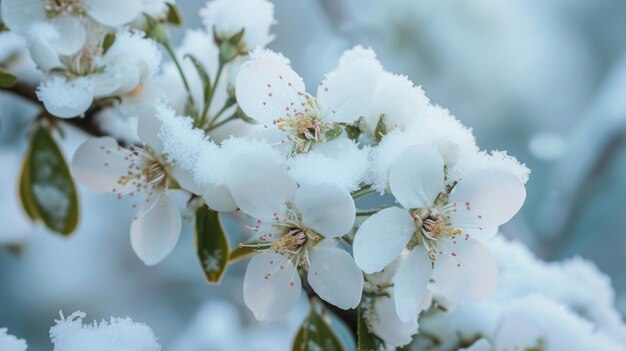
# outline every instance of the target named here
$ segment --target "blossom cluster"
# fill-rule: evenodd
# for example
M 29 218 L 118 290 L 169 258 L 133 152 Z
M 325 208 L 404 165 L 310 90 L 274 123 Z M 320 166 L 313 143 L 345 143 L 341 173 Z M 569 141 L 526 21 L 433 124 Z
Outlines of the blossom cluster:
M 72 176 L 90 189 L 138 199 L 130 231 L 131 248 L 146 265 L 158 264 L 175 248 L 182 229 L 182 213 L 169 194 L 182 191 L 190 199 L 184 212 L 192 214 L 204 209 L 216 214 L 237 211 L 246 215 L 248 238 L 233 251 L 202 251 L 202 266 L 207 275 L 224 273 L 224 261 L 236 254 L 252 256 L 243 281 L 243 299 L 258 320 L 277 320 L 289 314 L 303 291 L 341 309 L 365 309 L 370 331 L 389 346 L 406 346 L 418 331 L 418 317 L 437 300 L 441 305 L 472 304 L 485 299 L 495 290 L 499 274 L 491 246 L 485 245 L 523 206 L 529 170 L 504 151 L 482 152 L 472 133 L 447 110 L 430 102 L 422 89 L 405 77 L 385 70 L 372 49 L 357 46 L 345 52 L 315 89 L 307 88 L 286 57 L 264 47 L 272 42 L 273 5 L 264 0 L 214 0 L 200 12 L 205 28 L 187 31 L 181 46 L 173 49 L 163 23 L 173 17 L 174 5 L 168 1 L 41 0 L 35 1 L 1 0 L 3 24 L 25 38 L 30 56 L 45 76 L 35 92 L 49 115 L 65 119 L 80 117 L 96 107 L 102 117 L 108 113 L 137 127 L 124 146 L 111 136 L 91 138 L 79 147 L 70 163 Z M 380 208 L 358 208 L 364 196 L 379 201 Z M 163 64 L 161 46 L 172 60 Z M 197 233 L 202 238 L 219 233 Z

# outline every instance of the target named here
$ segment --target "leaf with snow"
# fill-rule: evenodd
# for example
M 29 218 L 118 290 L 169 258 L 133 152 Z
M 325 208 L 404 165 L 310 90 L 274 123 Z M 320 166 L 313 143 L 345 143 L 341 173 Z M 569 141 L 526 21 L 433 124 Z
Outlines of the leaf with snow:
M 228 238 L 221 222 L 220 213 L 212 210 L 205 206 L 203 206 L 196 211 L 196 226 L 195 237 L 197 254 L 204 272 L 206 278 L 209 283 L 218 284 L 225 273 L 229 258 L 229 245 Z

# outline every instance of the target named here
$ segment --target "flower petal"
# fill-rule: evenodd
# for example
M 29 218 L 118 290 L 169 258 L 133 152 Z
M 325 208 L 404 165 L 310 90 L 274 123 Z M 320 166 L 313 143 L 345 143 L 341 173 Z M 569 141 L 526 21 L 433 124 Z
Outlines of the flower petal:
M 396 311 L 396 306 L 394 290 L 392 289 L 388 291 L 390 297 L 382 296 L 378 297 L 373 307 L 373 311 L 369 311 L 374 315 L 369 320 L 369 324 L 373 333 L 385 341 L 389 346 L 400 347 L 408 344 L 413 340 L 412 336 L 418 332 L 418 323 L 417 314 L 410 322 L 406 323 L 402 322 L 399 318 Z
M 210 184 L 205 187 L 203 194 L 203 198 L 208 206 L 212 209 L 217 211 L 224 212 L 229 212 L 237 210 L 238 207 L 233 198 L 227 186 L 225 185 L 217 186 Z
M 317 247 L 308 251 L 310 259 L 310 264 L 308 272 L 308 281 L 311 286 L 320 297 L 326 301 L 340 308 L 345 309 L 356 308 L 360 302 L 363 285 L 363 275 L 360 269 L 356 265 L 351 255 L 347 252 L 338 248 Z
M 494 350 L 491 344 L 488 340 L 484 338 L 481 338 L 476 341 L 470 346 L 466 348 L 459 349 L 458 351 L 490 351 Z M 514 350 L 517 348 L 501 348 L 497 347 L 499 348 L 495 348 L 495 350 Z
M 400 155 L 392 167 L 390 171 L 389 179 L 391 191 L 399 203 L 406 208 L 430 208 L 439 193 L 444 190 L 444 164 L 440 155 L 437 150 L 429 146 L 423 145 L 416 145 L 408 148 Z
M 163 149 L 162 141 L 159 137 L 159 132 L 163 123 L 156 115 L 157 113 L 154 106 L 147 106 L 143 109 L 142 109 L 137 121 L 137 133 L 141 141 L 158 153 L 162 153 Z
M 451 192 L 449 201 L 458 203 L 456 210 L 452 215 L 452 222 L 455 226 L 465 229 L 494 228 L 509 221 L 520 209 L 525 199 L 526 194 L 524 186 L 519 179 L 509 172 L 496 170 L 482 170 L 473 172 L 463 177 Z
M 39 22 L 32 26 L 28 31 L 28 47 L 31 58 L 38 68 L 45 72 L 47 72 L 55 68 L 60 68 L 64 66 L 59 59 L 59 53 L 51 43 L 59 39 L 59 34 L 56 28 L 49 23 Z
M 91 105 L 93 101 L 93 86 L 88 78 L 77 78 L 68 82 L 65 78 L 55 76 L 39 85 L 37 92 L 38 99 L 42 101 L 47 111 L 54 116 L 62 118 L 72 118 L 83 114 Z
M 257 154 L 243 154 L 236 157 L 228 167 L 228 187 L 235 202 L 243 212 L 258 219 L 273 219 L 275 213 L 283 214 L 286 201 L 292 199 L 297 187 L 296 183 L 286 175 L 281 164 L 272 158 L 264 158 Z
M 290 312 L 298 301 L 301 291 L 301 282 L 295 266 L 285 255 L 281 255 L 274 252 L 259 253 L 253 257 L 248 265 L 243 282 L 244 298 L 245 303 L 252 311 L 257 319 L 261 321 L 266 320 L 276 320 L 282 318 Z
M 13 31 L 23 34 L 33 23 L 46 20 L 47 18 L 44 0 L 4 0 L 0 2 L 0 12 L 2 15 L 2 22 Z
M 142 1 L 138 0 L 85 0 L 88 9 L 87 11 L 90 17 L 102 24 L 114 27 L 126 24 L 132 21 L 141 14 L 142 6 Z
M 418 245 L 406 256 L 395 277 L 394 282 L 395 303 L 398 316 L 403 323 L 408 323 L 416 319 L 420 311 L 420 306 L 423 299 L 432 274 L 432 262 L 423 246 Z
M 247 115 L 261 123 L 270 124 L 277 118 L 286 117 L 288 113 L 292 115 L 297 111 L 303 111 L 304 107 L 301 105 L 305 100 L 304 96 L 299 95 L 305 93 L 305 87 L 302 78 L 290 67 L 286 61 L 271 57 L 266 57 L 247 62 L 241 68 L 238 74 L 236 84 L 236 95 L 238 104 Z
M 475 303 L 486 297 L 495 289 L 497 282 L 497 269 L 495 260 L 489 249 L 477 240 L 469 239 L 459 239 L 453 242 L 445 241 L 440 242 L 443 254 L 438 254 L 434 265 L 433 278 L 443 294 L 451 300 L 460 303 Z
M 198 195 L 202 195 L 204 191 L 203 191 L 202 187 L 197 184 L 194 180 L 193 176 L 189 172 L 182 168 L 174 164 L 171 168 L 171 174 L 176 181 L 180 187 L 194 194 Z
M 52 19 L 51 22 L 54 26 L 59 34 L 58 38 L 52 41 L 52 44 L 61 55 L 72 55 L 82 48 L 85 43 L 86 37 L 86 31 L 84 26 L 78 18 L 68 15 L 64 15 Z
M 360 227 L 357 232 L 353 244 L 354 256 L 356 263 L 365 273 L 369 274 L 380 271 L 394 260 L 404 249 L 415 232 L 416 228 L 412 218 L 406 210 L 396 207 L 392 207 L 380 211 L 366 220 Z
M 351 196 L 345 189 L 326 184 L 320 184 L 316 185 L 302 185 L 296 192 L 294 202 L 296 208 L 300 211 L 304 225 L 316 231 L 326 237 L 337 237 L 345 234 L 353 227 L 356 217 L 356 211 L 354 201 Z
M 138 163 L 138 158 L 129 151 L 118 146 L 117 142 L 112 137 L 102 137 L 98 138 L 92 138 L 84 142 L 75 152 L 71 165 L 71 173 L 80 183 L 97 192 L 112 192 L 123 194 L 135 191 L 138 187 L 130 182 L 123 184 L 119 183 L 120 178 L 128 174 L 133 162 Z
M 131 245 L 134 251 L 141 260 L 148 266 L 155 265 L 164 259 L 175 247 L 181 232 L 181 219 L 178 210 L 168 196 L 164 194 L 156 195 L 143 205 L 131 225 L 130 233 Z
M 341 66 L 334 71 L 330 72 L 318 87 L 317 96 L 320 105 L 322 117 L 330 121 L 337 122 L 350 123 L 365 115 L 371 104 L 376 88 L 377 79 L 380 72 L 379 66 L 370 64 L 367 62 L 357 62 L 353 64 Z

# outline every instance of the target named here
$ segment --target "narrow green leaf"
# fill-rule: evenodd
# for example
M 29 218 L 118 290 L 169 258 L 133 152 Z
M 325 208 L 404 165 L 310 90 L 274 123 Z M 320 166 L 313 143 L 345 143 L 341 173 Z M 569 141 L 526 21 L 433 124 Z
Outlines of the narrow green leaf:
M 234 263 L 249 257 L 255 254 L 254 248 L 250 247 L 239 247 L 237 248 L 232 250 L 229 255 L 229 264 Z
M 203 92 L 204 96 L 203 97 L 205 106 L 208 102 L 209 96 L 210 96 L 212 87 L 211 86 L 210 76 L 205 69 L 202 63 L 194 56 L 190 54 L 188 54 L 184 57 L 190 59 L 198 73 L 202 81 L 204 91 Z
M 19 194 L 21 203 L 24 210 L 30 219 L 33 221 L 40 219 L 40 216 L 37 210 L 30 187 L 30 170 L 29 163 L 28 154 L 26 154 L 22 164 L 19 182 Z
M 330 351 L 343 351 L 344 349 L 341 342 L 332 329 L 324 316 L 320 316 L 313 305 L 310 313 L 301 326 L 294 340 L 292 347 L 292 351 L 315 351 L 319 350 Z
M 17 77 L 11 73 L 0 67 L 0 88 L 9 88 L 13 87 L 16 83 L 17 81 Z
M 365 319 L 364 314 L 363 308 L 359 307 L 357 312 L 358 314 L 357 328 L 358 340 L 358 351 L 376 351 L 384 349 L 384 343 L 381 339 L 374 335 L 369 332 Z
M 225 272 L 229 257 L 229 244 L 227 235 L 222 225 L 219 212 L 211 210 L 206 206 L 202 206 L 196 212 L 196 222 L 195 239 L 197 254 L 206 278 L 209 283 L 214 284 L 218 284 L 222 278 Z
M 382 113 L 377 123 L 375 130 L 375 140 L 379 143 L 382 139 L 389 131 L 388 127 L 385 121 L 385 117 Z
M 184 22 L 182 14 L 178 7 L 173 3 L 166 3 L 168 10 L 166 18 L 167 23 L 168 23 L 175 26 L 181 26 Z
M 78 224 L 79 212 L 77 193 L 66 162 L 59 148 L 47 129 L 40 125 L 35 131 L 31 140 L 31 146 L 28 161 L 29 187 L 35 207 L 42 220 L 50 230 L 66 236 L 72 233 Z
M 103 53 L 106 53 L 109 49 L 114 43 L 116 39 L 116 34 L 115 32 L 111 32 L 106 34 L 103 40 L 102 49 L 103 47 Z

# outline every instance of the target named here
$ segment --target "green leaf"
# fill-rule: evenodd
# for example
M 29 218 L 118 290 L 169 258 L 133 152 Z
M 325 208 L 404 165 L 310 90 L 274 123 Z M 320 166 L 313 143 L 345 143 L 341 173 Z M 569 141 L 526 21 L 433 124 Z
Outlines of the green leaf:
M 294 340 L 292 347 L 292 351 L 315 351 L 319 350 L 330 351 L 343 351 L 344 349 L 339 339 L 331 328 L 325 317 L 320 315 L 316 310 L 315 305 L 312 305 L 310 314 L 304 321 L 299 330 Z
M 186 54 L 184 57 L 190 59 L 198 73 L 202 81 L 204 91 L 203 93 L 204 105 L 208 104 L 208 100 L 211 93 L 211 84 L 210 77 L 203 65 L 196 57 L 190 54 Z
M 115 32 L 111 32 L 106 34 L 103 40 L 102 49 L 103 47 L 103 53 L 106 53 L 109 49 L 114 43 L 116 39 L 116 34 Z
M 229 257 L 229 264 L 234 263 L 249 257 L 255 254 L 254 248 L 252 247 L 238 247 L 230 252 Z
M 357 312 L 358 316 L 357 326 L 358 342 L 358 351 L 376 351 L 384 349 L 384 343 L 381 339 L 374 335 L 369 332 L 363 313 L 364 313 L 363 308 L 359 307 Z
M 346 133 L 349 139 L 355 141 L 357 140 L 361 133 L 361 131 L 359 127 L 355 125 L 346 125 L 345 128 Z
M 218 284 L 222 278 L 225 272 L 229 257 L 229 244 L 227 235 L 222 225 L 219 212 L 211 210 L 206 206 L 202 206 L 196 212 L 196 226 L 195 235 L 196 251 L 206 278 L 209 283 L 214 284 Z
M 30 152 L 27 157 L 28 167 L 26 171 L 27 177 L 25 195 L 29 191 L 39 217 L 50 230 L 66 236 L 72 233 L 78 224 L 79 212 L 77 193 L 66 162 L 59 148 L 47 129 L 40 125 L 35 131 L 31 140 Z
M 389 131 L 388 127 L 385 121 L 385 117 L 382 113 L 377 123 L 375 130 L 375 140 L 379 143 L 382 139 Z
M 330 141 L 338 137 L 342 133 L 344 128 L 340 125 L 335 124 L 332 128 L 331 128 L 325 131 L 324 134 L 324 140 L 325 142 Z
M 19 182 L 19 194 L 22 206 L 29 218 L 33 221 L 40 219 L 40 216 L 38 212 L 35 204 L 30 186 L 30 170 L 29 163 L 28 154 L 26 154 L 22 164 Z
M 13 87 L 16 83 L 17 81 L 17 77 L 13 74 L 0 67 L 0 88 L 9 88 Z
M 166 3 L 168 10 L 166 18 L 166 22 L 172 25 L 177 26 L 181 26 L 184 22 L 182 14 L 178 7 L 173 3 Z

